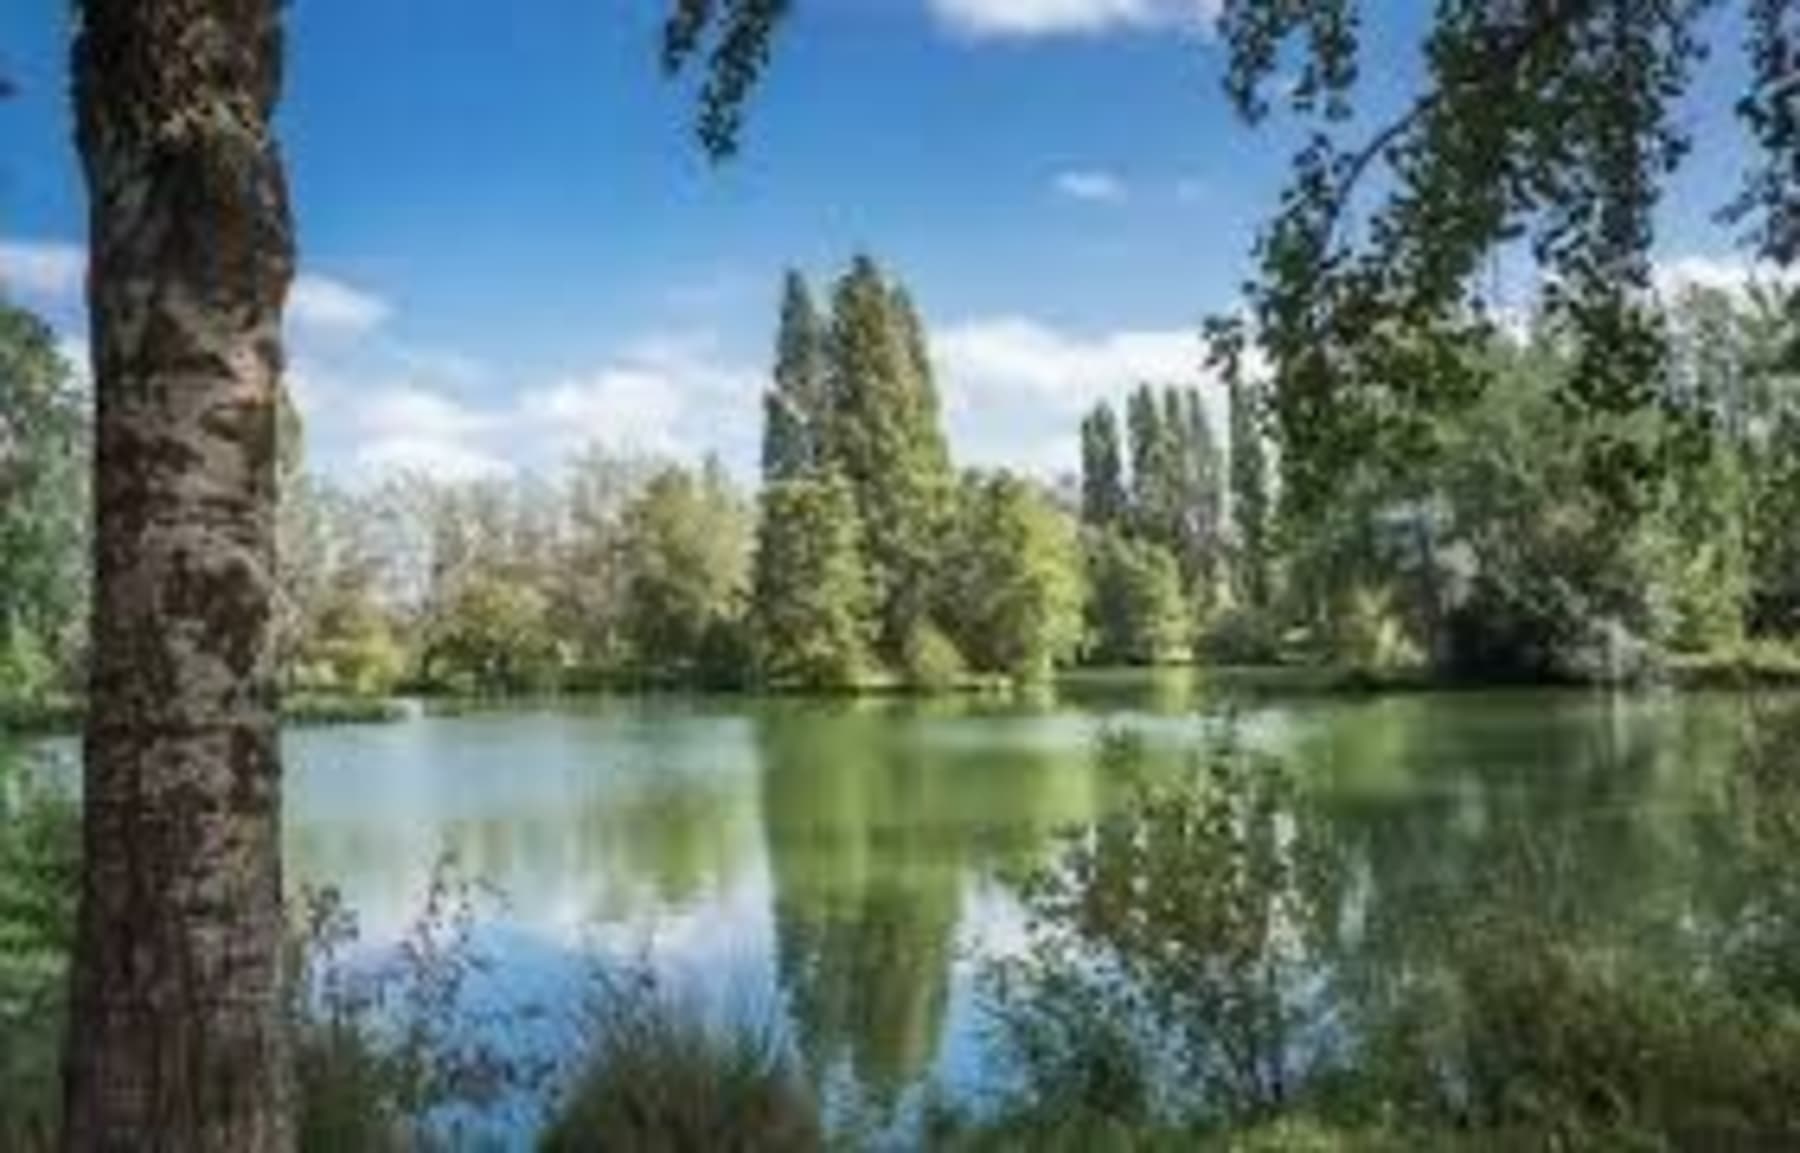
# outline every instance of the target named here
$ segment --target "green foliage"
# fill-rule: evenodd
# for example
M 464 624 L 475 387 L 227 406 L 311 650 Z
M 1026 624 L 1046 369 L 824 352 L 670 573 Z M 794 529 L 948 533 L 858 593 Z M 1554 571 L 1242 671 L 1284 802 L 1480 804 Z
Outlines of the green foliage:
M 966 676 L 967 664 L 955 641 L 934 624 L 927 622 L 915 628 L 903 647 L 902 672 L 909 687 L 930 691 L 942 691 L 956 687 Z
M 463 692 L 489 693 L 522 691 L 544 683 L 554 657 L 554 639 L 549 629 L 547 601 L 537 590 L 493 576 L 477 574 L 467 577 L 450 590 L 448 601 L 429 623 L 424 640 L 423 665 L 427 680 Z
M 662 56 L 665 73 L 679 75 L 696 56 L 705 55 L 704 78 L 700 87 L 696 132 L 700 144 L 714 161 L 722 160 L 736 154 L 745 106 L 768 60 L 774 38 L 791 0 L 672 0 L 664 30 Z
M 59 1056 L 66 1010 L 66 960 L 73 943 L 78 872 L 79 815 L 73 800 L 38 777 L 0 741 L 0 1087 L 0 1148 L 27 1150 L 52 1148 L 60 1119 L 61 1087 Z
M 1584 791 L 1618 786 L 1617 776 L 1578 784 L 1586 799 L 1567 824 L 1498 802 L 1478 829 L 1444 836 L 1429 876 L 1416 876 L 1418 847 L 1392 855 L 1386 847 L 1419 831 L 1389 812 L 1362 827 L 1361 799 L 1334 813 L 1295 790 L 1281 765 L 1242 751 L 1229 727 L 1207 747 L 1195 777 L 1143 790 L 1122 812 L 1068 838 L 1061 858 L 1025 885 L 1029 948 L 987 965 L 981 986 L 1023 1082 L 990 1118 L 965 1121 L 946 1147 L 1004 1147 L 1005 1136 L 1052 1148 L 1080 1133 L 1103 1147 L 1160 1147 L 1180 1133 L 1198 1148 L 1780 1148 L 1800 1133 L 1800 973 L 1794 961 L 1800 822 L 1791 710 L 1785 715 L 1756 712 L 1716 813 L 1704 818 L 1707 865 L 1676 893 L 1626 885 L 1618 912 L 1600 914 L 1592 890 L 1614 879 L 1578 866 L 1581 850 L 1567 839 L 1630 837 L 1632 824 Z M 1129 774 L 1143 746 L 1114 737 L 1102 747 L 1110 772 Z M 1654 836 L 1641 847 L 1648 868 L 1668 847 Z
M 637 670 L 650 680 L 663 683 L 694 683 L 704 667 L 713 678 L 730 673 L 721 666 L 736 643 L 730 635 L 744 612 L 749 583 L 752 525 L 749 513 L 714 461 L 699 475 L 675 466 L 657 474 L 625 512 L 626 597 L 625 634 Z
M 1230 509 L 1234 541 L 1233 585 L 1239 601 L 1255 609 L 1267 608 L 1272 594 L 1271 490 L 1263 433 L 1262 395 L 1258 386 L 1243 373 L 1241 336 L 1216 336 L 1213 353 L 1228 385 Z
M 588 1043 L 582 1066 L 565 1091 L 539 1147 L 547 1151 L 627 1150 L 648 1153 L 784 1153 L 823 1149 L 825 1144 L 821 1112 L 778 1028 L 771 1022 L 746 1018 L 721 1022 L 710 1019 L 704 1004 L 670 994 L 648 971 L 626 973 L 603 983 L 581 1026 Z
M 907 639 L 929 614 L 935 596 L 943 539 L 952 522 L 955 488 L 918 320 L 905 296 L 889 283 L 870 257 L 858 256 L 834 289 L 828 356 L 833 405 L 829 439 L 832 462 L 848 482 L 855 497 L 875 608 L 877 652 L 891 665 L 898 665 Z
M 1112 406 L 1101 403 L 1084 416 L 1081 425 L 1081 444 L 1082 520 L 1087 524 L 1102 528 L 1123 528 L 1129 511 L 1130 499 L 1126 490 L 1118 424 Z
M 1005 673 L 1028 681 L 1045 678 L 1074 655 L 1081 640 L 1084 592 L 1077 526 L 1027 481 L 1003 472 L 990 475 L 970 474 L 964 480 L 960 502 L 960 522 L 947 569 L 944 612 L 968 661 L 979 671 Z
M 1429 450 L 1431 420 L 1476 396 L 1489 366 L 1464 355 L 1493 332 L 1488 258 L 1502 250 L 1529 252 L 1545 285 L 1543 306 L 1573 342 L 1572 369 L 1558 387 L 1566 408 L 1581 419 L 1614 419 L 1659 409 L 1667 337 L 1648 302 L 1659 196 L 1693 141 L 1683 101 L 1721 23 L 1704 21 L 1712 4 L 1659 4 L 1632 15 L 1609 3 L 1525 5 L 1479 0 L 1440 7 L 1423 36 L 1423 80 L 1400 110 L 1375 122 L 1354 113 L 1363 45 L 1357 4 L 1344 0 L 1286 4 L 1231 0 L 1219 25 L 1230 54 L 1226 89 L 1247 120 L 1263 117 L 1274 77 L 1299 75 L 1279 98 L 1301 123 L 1290 184 L 1258 242 L 1248 308 L 1272 367 L 1272 409 L 1291 500 L 1309 508 L 1327 502 L 1350 461 L 1405 458 Z M 1758 224 L 1763 253 L 1785 261 L 1794 255 L 1793 115 L 1786 101 L 1795 76 L 1791 6 L 1754 0 L 1746 6 L 1753 69 L 1741 110 L 1760 137 L 1742 210 Z M 1586 445 L 1586 474 L 1617 508 L 1630 509 L 1640 481 L 1669 462 L 1657 440 L 1616 436 Z
M 1277 664 L 1282 658 L 1282 639 L 1280 623 L 1271 612 L 1230 604 L 1209 617 L 1201 633 L 1198 648 L 1199 656 L 1209 664 L 1248 666 Z
M 855 684 L 870 667 L 870 624 L 868 582 L 860 549 L 861 535 L 852 491 L 835 473 L 819 479 L 773 483 L 763 487 L 754 571 L 751 615 L 759 671 L 765 680 L 777 686 L 823 688 Z
M 0 702 L 37 702 L 77 686 L 85 645 L 89 526 L 88 491 L 89 436 L 85 402 L 48 326 L 35 317 L 0 300 Z
M 1192 650 L 1193 627 L 1175 558 L 1163 547 L 1110 532 L 1089 533 L 1084 543 L 1090 587 L 1089 610 L 1090 655 L 1101 663 L 1156 664 L 1185 660 Z
M 1304 842 L 1297 841 L 1295 794 L 1277 764 L 1251 754 L 1227 738 L 1211 748 L 1189 776 L 1163 786 L 1144 786 L 1136 801 L 1068 844 L 1056 868 L 1036 874 L 1023 892 L 1031 933 L 1028 952 L 991 969 L 986 980 L 1004 1040 L 1024 1075 L 1031 1098 L 1127 1121 L 1202 1117 L 1239 1122 L 1282 1105 L 1293 1073 L 1289 1066 L 1309 1009 L 1305 989 L 1310 960 L 1303 936 Z
M 772 388 L 765 394 L 765 421 L 762 454 L 762 470 L 765 483 L 799 479 L 823 467 L 829 456 L 826 439 L 831 417 L 824 331 L 805 281 L 797 272 L 789 271 L 784 281 Z

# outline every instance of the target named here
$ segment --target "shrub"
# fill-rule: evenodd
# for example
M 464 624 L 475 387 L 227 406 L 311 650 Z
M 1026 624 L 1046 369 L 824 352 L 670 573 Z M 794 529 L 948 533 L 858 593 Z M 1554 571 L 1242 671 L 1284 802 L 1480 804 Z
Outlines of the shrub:
M 79 819 L 70 797 L 44 785 L 0 752 L 0 1148 L 20 1151 L 53 1148 L 60 1117 L 60 1050 L 66 1006 L 66 960 L 73 937 L 78 871 Z
M 1281 628 L 1269 611 L 1233 604 L 1211 615 L 1201 634 L 1198 647 L 1201 660 L 1216 665 L 1268 665 L 1278 663 L 1281 657 Z
M 904 676 L 909 687 L 930 691 L 950 689 L 956 686 L 965 675 L 965 662 L 955 643 L 939 628 L 930 622 L 924 622 L 909 631 L 902 654 Z
M 740 1017 L 723 1023 L 709 1018 L 703 1005 L 671 994 L 645 969 L 602 983 L 584 1022 L 591 1040 L 582 1063 L 564 1092 L 541 1148 L 554 1153 L 619 1150 L 635 1153 L 802 1153 L 824 1147 L 821 1113 L 778 1029 L 768 1022 Z

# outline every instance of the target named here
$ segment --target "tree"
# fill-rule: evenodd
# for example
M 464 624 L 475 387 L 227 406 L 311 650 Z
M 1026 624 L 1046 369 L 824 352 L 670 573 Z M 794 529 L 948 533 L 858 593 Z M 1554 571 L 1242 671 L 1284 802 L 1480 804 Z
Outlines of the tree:
M 1502 249 L 1526 251 L 1544 273 L 1546 307 L 1577 346 L 1576 366 L 1562 384 L 1565 399 L 1588 413 L 1617 415 L 1656 407 L 1668 349 L 1650 298 L 1659 194 L 1693 142 L 1681 103 L 1710 48 L 1712 3 L 1617 0 L 1466 0 L 1438 7 L 1423 44 L 1424 80 L 1416 96 L 1377 128 L 1352 113 L 1360 65 L 1360 6 L 1352 0 L 1227 0 L 1219 24 L 1230 54 L 1226 88 L 1239 114 L 1254 124 L 1270 111 L 1269 88 L 1280 76 L 1288 109 L 1308 121 L 1287 194 L 1258 240 L 1248 311 L 1271 366 L 1271 409 L 1290 499 L 1301 504 L 1327 500 L 1337 468 L 1357 454 L 1407 455 L 1429 445 L 1431 415 L 1470 400 L 1484 383 L 1480 363 L 1462 355 L 1493 331 L 1493 302 L 1487 295 L 1489 257 Z M 1800 252 L 1799 10 L 1779 0 L 1747 0 L 1741 5 L 1749 60 L 1738 110 L 1756 142 L 1742 194 L 1728 208 L 1760 255 L 1785 266 Z M 1621 436 L 1594 440 L 1587 452 L 1588 479 L 1605 487 L 1666 460 L 1657 444 Z M 1373 206 L 1358 199 L 1369 185 L 1383 190 Z
M 638 499 L 654 466 L 648 461 L 612 455 L 597 446 L 588 446 L 570 461 L 563 490 L 564 530 L 550 586 L 551 616 L 556 635 L 569 644 L 578 673 L 589 678 L 622 664 L 626 655 L 625 619 L 627 608 L 626 509 Z
M 96 382 L 94 651 L 85 757 L 83 863 L 67 1073 L 66 1147 L 254 1151 L 291 1149 L 290 1069 L 280 993 L 280 762 L 276 731 L 274 544 L 278 382 L 283 360 L 281 313 L 295 263 L 287 191 L 271 121 L 280 90 L 283 36 L 279 0 L 83 0 L 72 51 L 77 142 L 90 195 L 89 317 Z M 711 155 L 734 150 L 744 101 L 764 62 L 786 0 L 676 0 L 664 39 L 664 66 L 677 72 L 718 33 L 707 58 L 698 133 Z
M 784 281 L 773 386 L 765 395 L 765 420 L 762 457 L 763 480 L 770 482 L 800 478 L 817 470 L 828 454 L 825 439 L 831 414 L 822 327 L 803 276 L 790 269 Z
M 1203 607 L 1211 605 L 1224 572 L 1224 543 L 1225 489 L 1224 463 L 1198 390 L 1191 387 L 1183 391 L 1184 440 L 1186 445 L 1182 532 L 1183 552 L 1192 571 L 1191 582 Z
M 1225 332 L 1215 336 L 1215 361 L 1227 385 L 1229 412 L 1229 498 L 1235 548 L 1234 583 L 1239 601 L 1258 610 L 1267 606 L 1271 595 L 1271 501 L 1262 425 L 1260 387 L 1243 373 L 1241 333 Z
M 291 1145 L 287 1043 L 281 1005 L 279 811 L 273 640 L 276 429 L 282 307 L 294 264 L 284 176 L 270 123 L 279 89 L 282 26 L 275 0 L 177 0 L 162 4 L 91 0 L 83 5 L 73 62 L 78 138 L 91 198 L 89 301 L 97 385 L 95 642 L 85 758 L 83 879 L 75 956 L 65 1144 L 71 1149 L 122 1148 L 150 1140 L 162 1148 L 281 1150 Z
M 1126 418 L 1131 468 L 1132 528 L 1140 536 L 1166 546 L 1169 541 L 1176 496 L 1170 487 L 1175 449 L 1155 392 L 1148 384 L 1142 384 L 1132 392 L 1127 401 Z
M 1126 490 L 1117 420 L 1110 405 L 1100 402 L 1082 419 L 1081 430 L 1082 470 L 1081 474 L 1082 516 L 1084 523 L 1097 528 L 1121 526 L 1129 507 L 1129 497 Z
M 625 627 L 634 666 L 640 675 L 662 683 L 733 680 L 736 669 L 708 668 L 709 658 L 736 647 L 726 640 L 741 624 L 750 575 L 751 522 L 747 511 L 715 460 L 709 460 L 700 475 L 676 466 L 657 474 L 625 512 L 626 597 Z
M 82 398 L 47 326 L 31 314 L 0 302 L 0 704 L 12 699 L 30 699 L 71 687 L 85 647 L 82 613 L 87 577 L 88 520 L 86 470 L 90 446 Z
M 829 349 L 833 405 L 829 439 L 833 458 L 855 494 L 864 542 L 864 555 L 876 600 L 877 653 L 892 665 L 901 666 L 917 631 L 928 623 L 944 535 L 951 521 L 954 484 L 918 325 L 870 258 L 858 255 L 835 291 Z
M 1108 531 L 1090 534 L 1086 543 L 1091 598 L 1089 602 L 1093 657 L 1102 663 L 1150 665 L 1180 661 L 1190 654 L 1194 637 L 1191 619 L 1175 558 L 1162 546 Z
M 869 585 L 860 550 L 861 538 L 853 492 L 842 478 L 829 471 L 815 479 L 777 482 L 762 489 L 751 609 L 757 665 L 762 679 L 778 687 L 827 688 L 854 684 L 869 669 L 872 628 Z
M 976 669 L 1032 680 L 1044 679 L 1075 653 L 1081 640 L 1084 589 L 1076 524 L 1029 483 L 1004 471 L 988 476 L 973 473 L 965 477 L 959 507 L 959 528 L 948 568 L 947 616 L 960 651 Z
M 543 685 L 554 657 L 555 639 L 548 629 L 548 604 L 536 589 L 490 570 L 474 569 L 461 575 L 448 591 L 441 609 L 429 623 L 423 641 L 422 666 L 427 679 L 462 692 L 511 693 Z

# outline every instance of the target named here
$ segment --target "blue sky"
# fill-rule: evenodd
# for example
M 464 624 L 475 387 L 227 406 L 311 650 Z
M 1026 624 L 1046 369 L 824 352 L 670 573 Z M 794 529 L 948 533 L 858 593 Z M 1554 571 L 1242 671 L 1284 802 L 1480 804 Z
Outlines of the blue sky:
M 1258 220 L 1280 187 L 1290 142 L 1279 126 L 1256 133 L 1235 123 L 1218 88 L 1221 53 L 1207 35 L 1206 0 L 797 0 L 737 162 L 709 168 L 687 132 L 692 92 L 659 78 L 655 51 L 660 5 L 649 0 L 293 0 L 282 132 L 294 185 L 303 272 L 291 312 L 293 374 L 317 467 L 345 477 L 412 465 L 455 474 L 523 468 L 552 473 L 564 452 L 589 439 L 652 453 L 720 451 L 742 476 L 751 471 L 779 272 L 794 263 L 823 281 L 863 248 L 905 279 L 928 317 L 954 443 L 963 459 L 1050 471 L 1071 467 L 1079 410 L 1143 377 L 1199 379 L 1198 318 L 1232 304 Z M 0 283 L 77 334 L 83 198 L 71 148 L 65 61 L 67 0 L 9 0 L 0 11 L 0 61 L 22 83 L 21 97 L 0 108 Z M 1695 101 L 1703 158 L 1677 188 L 1664 247 L 1716 271 L 1726 244 L 1706 218 L 1727 196 L 1740 132 L 1727 116 L 1730 66 Z M 1369 102 L 1392 104 L 1413 74 L 1419 4 L 1371 3 Z

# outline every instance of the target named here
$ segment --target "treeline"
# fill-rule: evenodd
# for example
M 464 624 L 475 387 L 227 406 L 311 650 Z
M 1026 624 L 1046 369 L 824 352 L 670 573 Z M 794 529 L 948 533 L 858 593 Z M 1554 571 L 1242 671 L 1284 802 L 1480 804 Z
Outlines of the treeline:
M 1261 432 L 1258 382 L 1225 371 L 1226 436 L 1217 436 L 1199 392 L 1146 386 L 1082 419 L 1079 484 L 1050 486 L 1007 472 L 957 471 L 946 440 L 924 327 L 906 291 L 867 258 L 856 259 L 820 304 L 798 274 L 784 283 L 757 492 L 740 490 L 715 460 L 692 466 L 586 451 L 557 475 L 451 483 L 410 475 L 347 490 L 305 474 L 295 416 L 285 420 L 280 582 L 282 653 L 289 689 L 331 693 L 490 692 L 654 686 L 821 688 L 949 685 L 1042 677 L 1068 664 L 1289 663 L 1479 679 L 1628 679 L 1683 663 L 1800 674 L 1800 384 L 1792 364 L 1794 326 L 1776 294 L 1690 290 L 1664 311 L 1670 365 L 1646 386 L 1657 402 L 1616 418 L 1573 413 L 1557 398 L 1573 365 L 1569 342 L 1542 326 L 1475 351 L 1493 386 L 1422 424 L 1406 451 L 1365 452 L 1314 508 L 1288 501 Z M 88 403 L 41 321 L 0 307 L 0 712 L 81 695 L 89 566 Z M 1657 469 L 1607 469 L 1620 444 L 1657 447 Z
M 773 380 L 766 396 L 761 488 L 752 498 L 735 488 L 715 460 L 696 468 L 589 452 L 571 461 L 560 483 L 529 479 L 447 484 L 409 476 L 354 494 L 299 477 L 283 502 L 288 665 L 296 688 L 382 693 L 397 685 L 467 692 L 638 686 L 833 688 L 897 685 L 938 688 L 991 678 L 1039 678 L 1082 651 L 1085 581 L 1075 520 L 1044 487 L 1008 473 L 957 473 L 945 439 L 923 325 L 904 289 L 860 257 L 835 283 L 823 310 L 798 274 L 784 284 Z
M 1630 680 L 1685 666 L 1790 678 L 1800 667 L 1791 644 L 1800 632 L 1800 375 L 1795 374 L 1795 324 L 1779 293 L 1690 288 L 1675 296 L 1659 314 L 1660 333 L 1672 352 L 1665 367 L 1638 384 L 1645 401 L 1618 415 L 1579 411 L 1566 403 L 1566 384 L 1578 367 L 1574 342 L 1543 322 L 1467 354 L 1491 383 L 1479 396 L 1421 420 L 1405 445 L 1355 453 L 1360 463 L 1336 476 L 1330 499 L 1303 509 L 1277 496 L 1267 606 L 1236 630 L 1258 641 L 1258 657 L 1327 662 L 1373 670 L 1412 668 L 1470 679 Z

